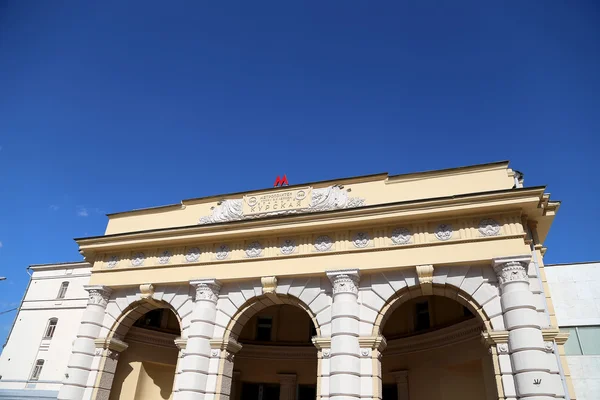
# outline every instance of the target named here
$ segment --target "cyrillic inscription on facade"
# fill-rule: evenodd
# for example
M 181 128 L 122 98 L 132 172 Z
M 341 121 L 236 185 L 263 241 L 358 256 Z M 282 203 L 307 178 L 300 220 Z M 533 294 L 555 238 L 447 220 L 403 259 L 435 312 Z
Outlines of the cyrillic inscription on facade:
M 312 187 L 305 187 L 296 189 L 278 192 L 274 193 L 256 194 L 244 196 L 243 201 L 243 215 L 247 216 L 257 214 L 281 211 L 289 211 L 299 209 L 304 209 L 310 207 Z

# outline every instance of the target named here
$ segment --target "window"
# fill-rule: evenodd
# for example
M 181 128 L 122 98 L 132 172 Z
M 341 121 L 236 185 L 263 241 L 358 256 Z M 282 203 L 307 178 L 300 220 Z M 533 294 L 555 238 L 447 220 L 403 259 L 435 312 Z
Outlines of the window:
M 57 296 L 58 299 L 64 299 L 66 294 L 67 289 L 69 284 L 69 282 L 62 282 L 60 289 Z
M 570 334 L 568 339 L 564 346 L 566 356 L 567 355 L 600 355 L 600 326 L 583 326 L 579 327 L 560 328 L 564 331 L 568 331 Z
M 425 330 L 430 328 L 430 324 L 429 305 L 427 301 L 423 302 L 417 303 L 415 305 L 415 331 Z
M 271 341 L 272 321 L 272 317 L 258 317 L 257 320 L 256 341 Z
M 56 327 L 58 320 L 57 318 L 53 318 L 48 321 L 48 324 L 45 332 L 44 339 L 47 339 L 52 338 L 55 332 Z
M 34 368 L 32 372 L 30 380 L 38 380 L 40 376 L 44 364 L 44 360 L 38 359 L 35 364 Z

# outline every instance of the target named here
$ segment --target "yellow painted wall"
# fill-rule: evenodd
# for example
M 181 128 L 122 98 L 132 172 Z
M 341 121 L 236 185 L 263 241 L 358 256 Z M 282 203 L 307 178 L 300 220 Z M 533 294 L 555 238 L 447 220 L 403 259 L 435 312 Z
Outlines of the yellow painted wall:
M 486 390 L 482 367 L 483 363 L 489 361 L 484 359 L 490 357 L 478 337 L 468 341 L 439 349 L 435 349 L 398 356 L 390 356 L 383 352 L 382 364 L 383 384 L 392 384 L 396 382 L 390 372 L 400 370 L 408 370 L 410 399 L 442 400 L 475 400 L 490 399 L 490 390 Z
M 178 351 L 174 344 L 171 348 L 130 341 L 127 349 L 120 355 L 110 395 L 110 400 L 140 400 L 169 399 L 171 394 L 177 359 Z
M 307 312 L 297 307 L 289 305 L 281 305 L 268 307 L 262 310 L 251 318 L 244 326 L 240 335 L 239 340 L 242 344 L 246 341 L 254 341 L 256 329 L 256 322 L 259 317 L 271 317 L 273 326 L 272 331 L 272 341 L 277 344 L 286 343 L 297 345 L 302 344 L 313 347 L 310 334 L 312 322 Z
M 440 171 L 433 171 L 429 173 L 389 177 L 385 174 L 370 178 L 360 178 L 341 179 L 335 182 L 318 183 L 313 185 L 314 188 L 325 187 L 338 183 L 344 183 L 344 189 L 351 189 L 351 196 L 365 198 L 367 205 L 371 205 L 414 200 L 507 189 L 511 189 L 515 183 L 507 163 L 475 166 L 460 170 Z M 144 210 L 111 215 L 105 234 L 111 234 L 181 226 L 196 225 L 201 217 L 210 215 L 212 207 L 216 206 L 218 201 L 224 198 L 242 198 L 244 194 L 230 195 L 222 195 L 205 199 L 185 200 L 181 204 L 154 209 Z M 267 190 L 273 192 L 289 190 L 288 188 L 266 189 L 255 193 L 261 193 Z

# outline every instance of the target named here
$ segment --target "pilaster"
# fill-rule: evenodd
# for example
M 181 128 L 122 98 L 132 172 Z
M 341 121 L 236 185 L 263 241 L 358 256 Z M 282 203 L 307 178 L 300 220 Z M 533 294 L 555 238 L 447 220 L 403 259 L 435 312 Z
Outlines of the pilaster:
M 530 256 L 520 256 L 508 258 L 495 259 L 493 267 L 498 276 L 501 292 L 501 304 L 504 318 L 505 326 L 508 331 L 508 343 L 497 344 L 497 348 L 505 393 L 508 398 L 511 394 L 510 376 L 503 371 L 513 371 L 515 398 L 522 399 L 532 397 L 539 399 L 564 398 L 564 391 L 556 364 L 556 358 L 548 356 L 548 347 L 544 342 L 533 294 L 530 289 L 528 276 L 526 268 L 530 260 Z
M 98 285 L 87 285 L 83 287 L 89 294 L 88 302 L 84 312 L 78 333 L 73 345 L 72 351 L 65 375 L 65 379 L 60 389 L 57 399 L 64 400 L 81 400 L 91 395 L 91 390 L 85 390 L 89 387 L 88 380 L 92 365 L 94 361 L 96 348 L 94 340 L 98 338 L 104 317 L 105 310 L 112 291 L 109 287 Z
M 358 292 L 359 274 L 358 270 L 327 271 L 327 275 L 331 281 L 333 289 L 332 320 L 330 364 L 330 378 L 329 393 L 332 400 L 360 399 L 361 392 L 360 369 L 359 320 Z
M 296 387 L 297 379 L 296 374 L 277 374 L 278 379 L 280 384 L 280 393 L 279 400 L 296 400 Z
M 204 399 L 207 392 L 207 384 L 209 372 L 209 362 L 211 354 L 210 340 L 213 334 L 216 315 L 216 305 L 221 285 L 215 279 L 194 280 L 189 283 L 195 288 L 194 307 L 186 345 L 181 362 L 181 371 L 175 384 L 178 390 L 174 396 L 175 400 Z

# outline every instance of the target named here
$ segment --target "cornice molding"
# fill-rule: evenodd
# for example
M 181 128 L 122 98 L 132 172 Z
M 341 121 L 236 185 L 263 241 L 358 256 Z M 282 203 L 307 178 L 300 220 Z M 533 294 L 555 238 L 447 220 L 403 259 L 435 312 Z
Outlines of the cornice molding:
M 298 360 L 306 359 L 313 360 L 317 360 L 317 349 L 312 346 L 274 346 L 262 345 L 244 344 L 243 348 L 240 352 L 236 354 L 236 358 L 261 359 L 266 359 L 270 360 L 275 359 Z
M 172 334 L 135 327 L 131 327 L 129 331 L 126 336 L 126 339 L 130 342 L 135 342 L 148 344 L 162 347 L 175 348 L 175 342 L 178 338 L 178 335 Z
M 445 347 L 476 338 L 481 334 L 483 327 L 477 319 L 474 318 L 467 321 L 462 322 L 449 327 L 437 330 L 427 333 L 388 341 L 384 356 L 388 356 L 419 352 L 437 348 Z
M 83 252 L 130 246 L 142 240 L 147 241 L 149 245 L 154 242 L 190 240 L 202 238 L 214 233 L 221 240 L 237 234 L 235 230 L 240 229 L 249 234 L 254 230 L 264 229 L 269 230 L 276 224 L 281 232 L 286 229 L 303 230 L 302 224 L 320 224 L 331 229 L 332 225 L 337 226 L 339 230 L 348 225 L 354 225 L 362 219 L 375 217 L 384 220 L 391 220 L 401 217 L 406 218 L 407 213 L 418 213 L 418 219 L 424 219 L 436 213 L 441 218 L 445 218 L 442 214 L 456 212 L 455 207 L 466 206 L 475 204 L 479 207 L 498 206 L 497 202 L 505 202 L 505 206 L 517 209 L 522 208 L 524 204 L 520 205 L 514 201 L 524 202 L 530 204 L 532 208 L 536 208 L 541 197 L 544 193 L 544 187 L 537 188 L 515 189 L 420 200 L 381 204 L 363 207 L 277 217 L 229 222 L 205 225 L 194 225 L 135 232 L 131 232 L 85 238 L 75 239 Z M 228 230 L 223 229 L 223 224 L 227 224 Z

